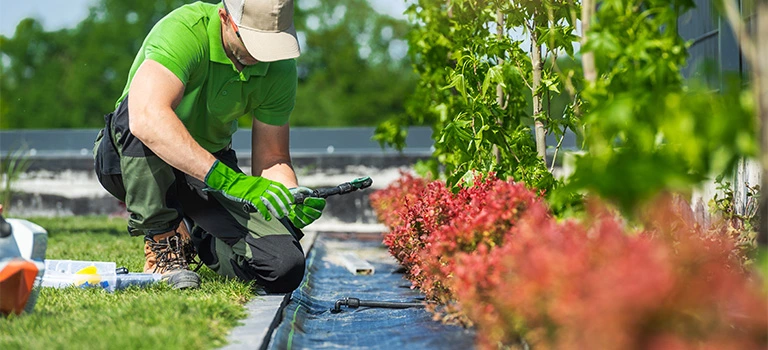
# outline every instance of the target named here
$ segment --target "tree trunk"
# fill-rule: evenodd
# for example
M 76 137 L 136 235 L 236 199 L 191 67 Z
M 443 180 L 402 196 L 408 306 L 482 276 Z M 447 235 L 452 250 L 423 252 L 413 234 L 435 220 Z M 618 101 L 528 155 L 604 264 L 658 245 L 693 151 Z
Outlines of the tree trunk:
M 583 48 L 587 41 L 587 33 L 589 29 L 594 11 L 594 4 L 593 0 L 582 0 L 581 18 L 582 32 L 581 44 Z M 582 52 L 582 65 L 585 79 L 588 83 L 592 83 L 596 81 L 597 75 L 595 67 L 594 54 L 591 52 Z
M 542 94 L 539 90 L 541 84 L 543 65 L 541 45 L 538 34 L 536 30 L 536 25 L 539 14 L 534 14 L 533 24 L 531 27 L 531 42 L 532 48 L 531 52 L 533 72 L 532 87 L 533 112 L 535 128 L 535 138 L 538 156 L 546 163 L 546 130 L 541 115 L 543 111 Z
M 504 35 L 504 29 L 505 23 L 503 14 L 500 8 L 496 12 L 497 28 L 497 39 L 501 40 Z M 497 102 L 501 109 L 505 109 L 504 102 L 504 95 L 503 88 L 501 83 L 499 83 L 496 88 L 497 98 Z M 497 145 L 493 145 L 493 150 L 496 160 L 497 164 L 501 164 L 502 160 L 501 154 L 500 150 Z M 503 56 L 499 56 L 497 64 L 501 66 L 504 62 Z M 496 122 L 501 125 L 503 121 L 499 120 Z
M 763 246 L 768 245 L 768 0 L 759 0 L 757 7 L 757 26 L 754 38 L 757 52 L 753 66 L 754 87 L 756 90 L 758 116 L 760 124 L 759 135 L 761 147 L 760 163 L 762 167 L 759 209 L 760 222 L 757 240 Z

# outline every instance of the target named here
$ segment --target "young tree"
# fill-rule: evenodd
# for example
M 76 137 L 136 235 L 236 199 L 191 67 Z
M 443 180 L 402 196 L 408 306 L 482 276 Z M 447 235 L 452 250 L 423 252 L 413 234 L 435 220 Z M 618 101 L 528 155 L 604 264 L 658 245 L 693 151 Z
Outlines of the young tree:
M 550 94 L 559 94 L 564 83 L 556 65 L 558 52 L 573 55 L 573 43 L 579 39 L 574 35 L 577 5 L 569 1 L 525 1 L 515 2 L 496 0 L 419 0 L 408 9 L 409 18 L 415 26 L 410 37 L 410 52 L 415 68 L 421 79 L 409 107 L 409 119 L 391 120 L 379 126 L 378 137 L 381 142 L 401 146 L 404 138 L 403 126 L 411 123 L 432 125 L 436 148 L 431 168 L 433 174 L 444 174 L 451 185 L 472 177 L 475 171 L 496 173 L 503 178 L 510 177 L 546 191 L 552 189 L 555 182 L 545 163 L 546 149 L 544 138 L 548 132 L 561 133 L 572 124 L 572 113 L 560 119 L 556 118 L 549 107 Z M 519 32 L 532 38 L 532 46 L 525 49 Z M 532 101 L 533 110 L 529 115 L 529 96 L 533 96 Z

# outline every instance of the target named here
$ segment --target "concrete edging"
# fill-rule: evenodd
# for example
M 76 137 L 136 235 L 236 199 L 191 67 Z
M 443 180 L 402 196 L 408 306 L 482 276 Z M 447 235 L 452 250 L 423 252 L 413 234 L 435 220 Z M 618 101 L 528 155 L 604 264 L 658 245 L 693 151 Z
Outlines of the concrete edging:
M 286 294 L 275 294 L 257 295 L 243 306 L 247 309 L 247 317 L 242 320 L 242 324 L 232 329 L 228 336 L 228 344 L 220 349 L 227 350 L 266 349 L 271 340 L 273 331 L 279 324 L 282 318 L 282 311 L 290 300 L 291 293 Z M 317 235 L 317 231 L 312 231 L 304 230 L 305 237 L 300 241 L 306 257 L 311 249 Z

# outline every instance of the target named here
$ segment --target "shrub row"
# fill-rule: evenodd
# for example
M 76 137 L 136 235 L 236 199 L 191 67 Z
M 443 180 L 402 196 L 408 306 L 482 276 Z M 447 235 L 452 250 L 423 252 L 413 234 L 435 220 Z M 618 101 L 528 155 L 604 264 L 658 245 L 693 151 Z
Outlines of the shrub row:
M 732 239 L 715 228 L 704 230 L 694 220 L 689 205 L 671 195 L 660 200 L 643 214 L 643 230 L 633 230 L 603 205 L 591 202 L 586 219 L 558 221 L 549 212 L 543 200 L 519 183 L 476 178 L 474 186 L 460 187 L 455 194 L 439 181 L 430 182 L 406 175 L 389 187 L 372 195 L 372 203 L 380 218 L 391 229 L 384 241 L 392 254 L 404 267 L 408 278 L 431 299 L 446 307 L 432 309 L 440 316 L 472 323 L 477 328 L 479 345 L 486 348 L 518 345 L 522 339 L 537 348 L 583 348 L 616 349 L 639 348 L 676 348 L 746 349 L 761 348 L 768 342 L 767 303 L 755 276 L 741 268 Z

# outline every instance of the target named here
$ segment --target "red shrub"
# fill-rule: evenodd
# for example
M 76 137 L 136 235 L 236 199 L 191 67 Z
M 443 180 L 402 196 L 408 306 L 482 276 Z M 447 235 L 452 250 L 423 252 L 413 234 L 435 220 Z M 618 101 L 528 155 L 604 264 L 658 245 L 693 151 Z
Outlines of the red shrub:
M 485 181 L 479 176 L 474 179 L 475 186 L 460 187 L 455 195 L 441 181 L 430 182 L 423 190 L 418 180 L 409 176 L 405 176 L 372 199 L 373 205 L 381 217 L 390 203 L 401 203 L 403 207 L 394 211 L 390 217 L 382 219 L 391 226 L 391 232 L 383 239 L 393 256 L 406 268 L 408 278 L 431 299 L 447 303 L 455 298 L 447 286 L 453 270 L 452 263 L 455 253 L 474 251 L 480 245 L 494 247 L 504 242 L 504 235 L 526 209 L 535 204 L 543 206 L 535 193 L 529 190 L 522 184 L 501 181 L 490 174 Z M 411 190 L 415 193 L 397 193 L 403 190 Z
M 668 244 L 678 247 L 681 255 L 690 254 L 685 248 L 696 247 L 702 244 L 715 246 L 711 248 L 704 248 L 718 254 L 725 254 L 729 257 L 720 257 L 722 261 L 726 263 L 729 268 L 743 269 L 745 261 L 750 259 L 744 254 L 749 252 L 743 247 L 736 247 L 740 239 L 740 232 L 728 221 L 721 221 L 712 223 L 705 228 L 697 222 L 689 204 L 679 196 L 664 194 L 656 201 L 656 205 L 649 206 L 642 214 L 640 218 L 650 234 L 655 238 L 664 241 Z M 727 247 L 730 251 L 724 252 Z
M 621 218 L 611 214 L 605 207 L 592 205 L 588 220 L 557 222 L 537 196 L 520 185 L 491 178 L 485 181 L 476 180 L 476 187 L 460 188 L 455 196 L 440 182 L 425 184 L 414 178 L 404 178 L 375 201 L 379 210 L 386 207 L 391 216 L 387 222 L 393 228 L 384 240 L 391 253 L 407 268 L 407 275 L 430 299 L 458 305 L 458 309 L 476 325 L 481 346 L 489 348 L 518 344 L 521 336 L 538 348 L 614 349 L 635 348 L 664 349 L 756 349 L 768 342 L 767 304 L 758 286 L 741 267 L 731 235 L 703 229 L 696 224 L 687 204 L 671 197 L 657 203 L 643 215 L 646 231 L 630 232 Z
M 464 207 L 454 203 L 457 199 L 446 187 L 444 183 L 436 181 L 427 185 L 425 190 L 420 193 L 413 201 L 406 199 L 405 207 L 398 213 L 403 224 L 394 228 L 384 239 L 384 244 L 388 246 L 391 254 L 405 267 L 407 276 L 412 282 L 414 287 L 420 288 L 428 294 L 432 293 L 430 287 L 423 284 L 425 278 L 423 256 L 422 252 L 426 247 L 428 237 L 436 232 L 440 232 L 456 215 L 456 209 Z
M 405 204 L 414 202 L 425 189 L 427 184 L 426 180 L 422 178 L 417 178 L 408 173 L 401 172 L 401 177 L 384 189 L 372 193 L 369 198 L 379 220 L 391 229 L 403 224 L 400 213 L 407 205 Z
M 455 267 L 455 255 L 464 252 L 472 252 L 482 247 L 492 249 L 503 244 L 510 236 L 510 230 L 525 211 L 534 206 L 538 206 L 546 210 L 540 198 L 521 183 L 507 182 L 491 177 L 483 181 L 478 177 L 475 181 L 476 186 L 460 188 L 453 205 L 461 206 L 453 209 L 456 216 L 440 230 L 434 232 L 426 237 L 426 248 L 422 251 L 423 261 L 423 269 L 427 271 L 422 288 L 428 298 L 446 303 L 456 298 L 450 287 Z
M 600 214 L 589 226 L 572 222 L 556 223 L 545 212 L 536 208 L 529 211 L 513 230 L 514 237 L 495 250 L 480 250 L 457 257 L 454 287 L 461 307 L 476 324 L 482 345 L 491 348 L 499 343 L 514 344 L 522 333 L 539 348 L 588 348 L 611 349 L 640 348 L 697 348 L 746 349 L 757 348 L 766 342 L 766 304 L 755 285 L 736 269 L 730 269 L 729 246 L 695 238 L 696 231 L 678 234 L 683 243 L 672 245 L 649 234 L 631 235 L 616 218 Z M 657 205 L 667 213 L 672 208 Z

